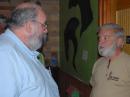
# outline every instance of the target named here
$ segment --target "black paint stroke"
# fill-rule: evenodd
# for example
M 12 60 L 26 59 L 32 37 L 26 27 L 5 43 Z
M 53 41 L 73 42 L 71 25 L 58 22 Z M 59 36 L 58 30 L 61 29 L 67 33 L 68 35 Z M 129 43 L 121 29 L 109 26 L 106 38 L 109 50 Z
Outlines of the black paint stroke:
M 78 5 L 80 9 L 81 15 L 81 24 L 80 35 L 81 37 L 84 31 L 85 31 L 92 21 L 93 20 L 93 16 L 90 3 L 90 0 L 69 0 L 69 9 L 73 8 L 71 7 L 76 7 Z
M 73 44 L 74 49 L 73 60 L 73 66 L 76 72 L 77 72 L 77 69 L 75 63 L 75 59 L 77 51 L 78 43 L 76 36 L 76 29 L 77 29 L 79 25 L 79 21 L 76 17 L 72 17 L 72 19 L 71 17 L 67 24 L 64 32 L 64 38 L 65 52 L 66 58 L 68 62 L 69 57 L 68 56 L 69 51 L 68 53 L 69 47 L 69 41 L 71 40 Z M 93 19 L 93 16 L 90 3 L 90 0 L 69 0 L 69 9 L 71 9 L 73 7 L 79 6 L 81 15 L 81 23 L 80 34 L 80 38 L 82 35 L 84 31 L 85 33 L 85 31 L 91 23 Z
M 74 66 L 75 62 L 75 59 L 77 50 L 78 42 L 76 36 L 75 32 L 76 33 L 77 26 L 78 28 L 79 23 L 78 19 L 74 17 L 72 17 L 69 21 L 67 25 L 66 26 L 64 33 L 64 39 L 65 49 L 66 59 L 68 60 L 69 59 L 68 55 L 69 51 L 68 53 L 69 47 L 69 41 L 72 41 L 74 49 L 73 60 L 73 66 L 76 71 L 77 71 L 75 64 Z

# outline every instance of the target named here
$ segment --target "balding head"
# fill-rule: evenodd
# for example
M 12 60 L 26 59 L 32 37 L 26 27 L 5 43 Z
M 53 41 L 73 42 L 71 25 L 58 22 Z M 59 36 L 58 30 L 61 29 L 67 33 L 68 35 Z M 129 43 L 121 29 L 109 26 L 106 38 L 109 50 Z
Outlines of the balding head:
M 41 9 L 41 5 L 40 7 L 38 4 L 27 2 L 20 4 L 16 7 L 16 9 L 27 8 L 36 8 L 37 10 L 37 8 Z
M 8 23 L 9 27 L 15 26 L 20 27 L 24 25 L 24 23 L 25 23 L 30 20 L 35 20 L 36 19 L 39 12 L 43 12 L 43 14 L 45 14 L 42 9 L 41 6 L 37 5 L 38 4 L 32 3 L 27 2 L 25 3 L 19 4 L 13 11 L 11 15 L 10 21 Z
M 17 37 L 19 37 L 22 42 L 30 49 L 32 50 L 36 50 L 40 48 L 43 42 L 44 34 L 48 33 L 47 32 L 46 23 L 45 25 L 46 20 L 46 16 L 44 12 L 41 7 L 41 6 L 38 5 L 34 3 L 23 3 L 19 5 L 13 10 L 13 11 L 11 15 L 10 21 L 8 25 L 11 30 L 12 30 L 14 34 L 15 33 Z

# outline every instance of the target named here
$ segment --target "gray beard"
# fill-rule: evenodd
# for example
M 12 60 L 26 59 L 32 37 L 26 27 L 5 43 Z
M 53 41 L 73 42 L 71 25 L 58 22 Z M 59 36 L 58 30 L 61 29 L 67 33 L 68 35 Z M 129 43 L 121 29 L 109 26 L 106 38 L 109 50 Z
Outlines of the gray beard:
M 30 49 L 34 51 L 39 50 L 37 49 L 41 48 L 41 46 L 43 46 L 47 43 L 48 39 L 48 35 L 46 34 L 45 34 L 44 35 L 39 37 L 39 38 L 35 36 L 32 36 L 29 41 Z
M 113 45 L 111 47 L 107 48 L 103 49 L 105 48 L 102 48 L 98 47 L 99 53 L 101 56 L 107 57 L 111 57 L 114 53 L 116 49 L 117 46 L 116 46 L 114 42 Z
M 35 51 L 41 47 L 42 46 L 42 42 L 38 39 L 32 39 L 32 41 L 31 39 L 29 43 L 30 45 L 30 49 L 34 51 Z
M 46 34 L 44 34 L 42 40 L 42 46 L 46 45 L 48 40 L 48 33 Z

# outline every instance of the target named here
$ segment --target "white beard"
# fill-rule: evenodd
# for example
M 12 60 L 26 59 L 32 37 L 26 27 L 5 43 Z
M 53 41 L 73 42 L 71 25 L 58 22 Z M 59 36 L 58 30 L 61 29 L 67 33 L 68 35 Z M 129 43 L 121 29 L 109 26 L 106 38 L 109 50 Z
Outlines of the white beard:
M 30 38 L 29 41 L 30 49 L 34 51 L 38 49 L 42 46 L 43 36 L 44 35 L 40 35 L 38 36 L 37 34 L 33 34 Z
M 113 43 L 111 47 L 107 48 L 103 48 L 100 46 L 98 46 L 98 50 L 100 55 L 106 57 L 110 57 L 114 54 L 117 47 L 115 43 Z
M 42 44 L 42 42 L 38 39 L 34 39 L 32 38 L 29 43 L 31 46 L 30 47 L 32 48 L 30 49 L 34 51 L 40 48 Z

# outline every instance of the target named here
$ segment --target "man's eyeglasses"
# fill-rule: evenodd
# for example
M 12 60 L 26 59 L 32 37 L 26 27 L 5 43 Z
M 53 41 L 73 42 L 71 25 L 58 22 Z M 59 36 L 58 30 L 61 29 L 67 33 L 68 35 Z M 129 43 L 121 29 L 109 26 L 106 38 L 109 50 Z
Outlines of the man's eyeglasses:
M 48 28 L 46 27 L 48 26 L 46 22 L 44 24 L 38 21 L 34 20 L 32 21 L 34 22 L 38 22 L 36 23 L 42 24 L 40 25 L 44 28 Z

